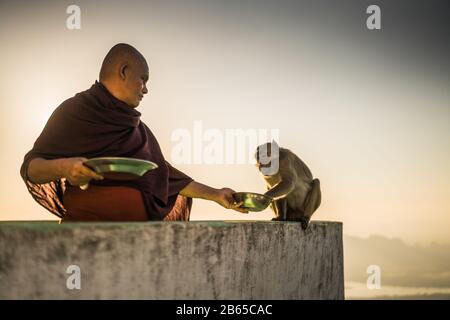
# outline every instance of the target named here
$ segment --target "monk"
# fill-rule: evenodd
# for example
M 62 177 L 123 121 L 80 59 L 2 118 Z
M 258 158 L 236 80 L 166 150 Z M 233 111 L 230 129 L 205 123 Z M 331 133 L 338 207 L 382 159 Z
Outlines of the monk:
M 60 218 L 60 222 L 91 221 L 110 221 L 189 220 L 192 204 L 192 198 L 199 198 L 213 201 L 226 208 L 242 212 L 248 212 L 239 207 L 242 203 L 235 202 L 232 195 L 234 191 L 229 188 L 216 189 L 195 181 L 187 175 L 171 166 L 165 159 L 156 138 L 151 131 L 140 119 L 141 113 L 136 110 L 148 90 L 146 85 L 149 78 L 149 68 L 145 58 L 139 51 L 130 45 L 121 43 L 113 46 L 104 59 L 101 68 L 98 81 L 87 90 L 79 93 L 65 101 L 54 111 L 32 149 L 25 155 L 21 170 L 21 175 L 30 193 L 39 204 Z M 148 160 L 157 164 L 158 168 L 150 171 L 138 179 L 126 181 L 116 181 L 107 179 L 84 165 L 83 161 L 95 157 L 124 157 Z

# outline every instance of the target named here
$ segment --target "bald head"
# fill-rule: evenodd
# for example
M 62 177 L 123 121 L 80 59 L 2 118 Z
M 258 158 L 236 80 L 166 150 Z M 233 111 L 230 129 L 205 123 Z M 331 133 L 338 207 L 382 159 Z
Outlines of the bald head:
M 146 85 L 149 75 L 148 65 L 143 55 L 136 49 L 132 46 L 124 43 L 120 43 L 112 47 L 104 58 L 99 75 L 99 81 L 117 98 L 125 102 L 133 107 L 137 107 L 144 94 L 148 93 Z

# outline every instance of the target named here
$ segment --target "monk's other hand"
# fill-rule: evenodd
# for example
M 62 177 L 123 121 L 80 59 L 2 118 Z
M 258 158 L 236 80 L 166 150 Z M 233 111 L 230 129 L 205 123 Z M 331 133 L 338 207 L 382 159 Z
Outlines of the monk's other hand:
M 72 158 L 65 158 L 62 164 L 62 168 L 63 176 L 68 180 L 71 185 L 75 186 L 79 186 L 88 184 L 91 179 L 99 180 L 103 180 L 103 176 L 97 173 L 86 166 L 82 165 L 84 161 L 88 160 L 87 158 L 79 157 L 74 157 Z
M 216 202 L 222 206 L 228 209 L 232 209 L 242 213 L 248 213 L 248 210 L 240 207 L 241 205 L 242 207 L 243 202 L 238 202 L 234 199 L 233 195 L 235 191 L 229 188 L 223 188 L 218 190 L 217 199 L 215 199 Z

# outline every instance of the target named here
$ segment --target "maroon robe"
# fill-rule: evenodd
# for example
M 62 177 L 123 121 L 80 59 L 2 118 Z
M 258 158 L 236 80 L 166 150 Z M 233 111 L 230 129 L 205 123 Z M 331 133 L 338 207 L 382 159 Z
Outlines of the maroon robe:
M 158 165 L 157 169 L 151 170 L 138 179 L 129 181 L 97 180 L 91 180 L 90 185 L 107 186 L 123 186 L 138 189 L 142 194 L 142 198 L 149 220 L 163 220 L 174 208 L 179 192 L 193 180 L 188 176 L 171 166 L 164 158 L 159 145 L 155 137 L 148 127 L 140 120 L 141 113 L 125 103 L 111 95 L 104 85 L 96 81 L 92 87 L 63 102 L 52 114 L 42 132 L 34 144 L 33 149 L 26 154 L 20 172 L 28 190 L 36 201 L 45 208 L 62 219 L 67 211 L 64 206 L 63 197 L 66 187 L 66 179 L 61 179 L 43 184 L 35 184 L 29 180 L 27 172 L 30 161 L 35 158 L 54 159 L 60 158 L 79 157 L 91 158 L 98 157 L 124 157 L 135 158 L 152 161 Z M 188 198 L 189 209 L 193 199 Z

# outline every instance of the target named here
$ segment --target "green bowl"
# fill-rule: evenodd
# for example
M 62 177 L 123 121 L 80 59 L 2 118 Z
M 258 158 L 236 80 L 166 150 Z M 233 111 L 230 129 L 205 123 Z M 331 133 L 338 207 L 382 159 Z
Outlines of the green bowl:
M 244 208 L 254 212 L 262 211 L 268 207 L 272 200 L 272 198 L 263 194 L 254 193 L 250 192 L 238 192 L 233 194 L 234 199 L 238 202 L 243 202 L 243 203 L 240 208 Z
M 83 164 L 93 170 L 97 173 L 101 174 L 105 179 L 120 180 L 133 180 L 138 178 L 142 176 L 150 170 L 156 169 L 158 165 L 150 161 L 140 159 L 120 157 L 101 157 L 97 158 L 93 158 L 86 161 Z

